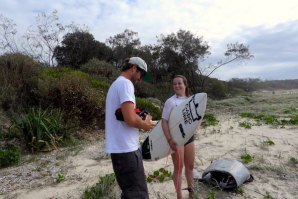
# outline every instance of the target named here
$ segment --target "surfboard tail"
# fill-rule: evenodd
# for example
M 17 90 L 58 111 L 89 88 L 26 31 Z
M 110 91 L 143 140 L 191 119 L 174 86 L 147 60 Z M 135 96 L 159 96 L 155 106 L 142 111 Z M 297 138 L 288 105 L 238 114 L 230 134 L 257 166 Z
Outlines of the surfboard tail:
M 150 146 L 149 143 L 149 136 L 148 136 L 143 143 L 141 147 L 143 159 L 146 160 L 151 160 Z

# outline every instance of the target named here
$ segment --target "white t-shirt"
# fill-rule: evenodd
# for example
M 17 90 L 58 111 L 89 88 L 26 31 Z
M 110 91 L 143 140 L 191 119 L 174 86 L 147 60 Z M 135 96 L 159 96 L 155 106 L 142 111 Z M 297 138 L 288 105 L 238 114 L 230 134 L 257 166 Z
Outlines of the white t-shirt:
M 106 101 L 105 127 L 105 153 L 122 153 L 131 152 L 137 150 L 139 146 L 139 133 L 138 129 L 128 126 L 124 121 L 120 121 L 116 119 L 115 112 L 118 108 L 120 108 L 122 103 L 129 101 L 133 102 L 135 104 L 134 86 L 131 81 L 120 75 L 112 84 L 107 94 Z
M 173 96 L 166 100 L 163 110 L 162 114 L 162 118 L 168 121 L 170 116 L 170 114 L 174 107 L 178 106 L 181 103 L 188 98 L 186 97 L 178 97 L 177 95 L 173 95 Z

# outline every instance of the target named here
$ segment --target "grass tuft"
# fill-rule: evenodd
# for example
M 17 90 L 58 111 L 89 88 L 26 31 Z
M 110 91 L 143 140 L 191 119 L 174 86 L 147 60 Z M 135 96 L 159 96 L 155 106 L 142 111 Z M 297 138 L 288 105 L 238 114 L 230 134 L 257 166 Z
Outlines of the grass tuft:
M 107 174 L 99 179 L 98 183 L 96 183 L 96 185 L 90 188 L 88 188 L 84 191 L 83 195 L 83 199 L 95 199 L 110 195 L 113 188 L 116 184 L 116 178 L 114 173 L 110 173 L 112 174 Z
M 249 154 L 245 153 L 246 154 L 241 155 L 241 160 L 246 164 L 250 163 L 250 161 L 251 163 L 254 157 Z
M 202 124 L 202 128 L 203 126 L 204 128 L 210 126 L 215 126 L 219 124 L 219 122 L 214 115 L 210 113 L 206 113 L 204 116 L 201 126 Z

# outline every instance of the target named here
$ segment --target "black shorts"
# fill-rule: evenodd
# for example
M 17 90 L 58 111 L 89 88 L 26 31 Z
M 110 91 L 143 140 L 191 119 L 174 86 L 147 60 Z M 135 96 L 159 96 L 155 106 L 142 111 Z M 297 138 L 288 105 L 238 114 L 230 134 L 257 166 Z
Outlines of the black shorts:
M 142 199 L 149 199 L 148 189 L 147 186 L 146 177 L 144 171 L 142 156 L 140 150 L 126 153 L 112 153 L 111 156 L 113 167 L 117 181 L 122 191 L 121 198 L 124 199 L 135 199 L 133 198 Z
M 194 135 L 183 145 L 185 146 L 190 143 L 194 141 Z

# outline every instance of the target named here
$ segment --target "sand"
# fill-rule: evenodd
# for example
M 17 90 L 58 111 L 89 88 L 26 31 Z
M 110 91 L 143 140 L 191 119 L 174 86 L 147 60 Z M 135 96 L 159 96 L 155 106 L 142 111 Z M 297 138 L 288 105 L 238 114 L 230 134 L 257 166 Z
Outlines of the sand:
M 297 136 L 298 130 L 298 126 L 288 126 L 282 127 L 263 124 L 259 126 L 255 125 L 250 130 L 239 126 L 239 122 L 249 120 L 240 118 L 238 114 L 219 111 L 215 115 L 219 121 L 219 125 L 215 126 L 210 126 L 199 131 L 196 135 L 195 143 L 196 149 L 196 159 L 195 166 L 197 171 L 201 172 L 205 170 L 213 160 L 218 160 L 224 158 L 229 158 L 241 161 L 241 156 L 245 153 L 252 155 L 254 158 L 252 162 L 245 165 L 253 176 L 255 181 L 242 185 L 238 191 L 228 191 L 220 190 L 204 183 L 196 181 L 196 189 L 197 198 L 208 198 L 212 192 L 216 198 L 282 198 L 291 199 L 297 198 L 298 194 L 298 164 L 288 160 L 292 158 L 298 159 L 298 140 Z M 81 198 L 82 194 L 86 188 L 95 185 L 99 178 L 113 172 L 110 157 L 103 152 L 104 140 L 98 140 L 91 143 L 80 145 L 75 147 L 62 149 L 48 153 L 25 157 L 22 163 L 18 166 L 0 169 L 0 198 L 33 199 L 65 199 L 63 198 L 76 199 Z M 150 198 L 165 198 L 172 199 L 176 198 L 173 181 L 169 180 L 161 183 L 157 182 L 149 183 L 148 186 L 150 194 Z M 144 162 L 145 172 L 148 174 L 160 168 L 165 168 L 170 171 L 174 171 L 171 158 L 170 156 L 155 162 Z M 63 174 L 65 180 L 59 183 L 56 180 L 59 173 Z M 116 193 L 111 194 L 116 198 L 119 198 L 119 190 L 117 186 L 115 189 Z M 183 195 L 186 199 L 189 193 L 183 190 Z M 187 187 L 185 178 L 183 178 L 183 183 L 182 187 Z M 264 144 L 269 140 L 272 141 L 273 145 Z M 142 133 L 141 139 L 145 138 L 148 134 Z

